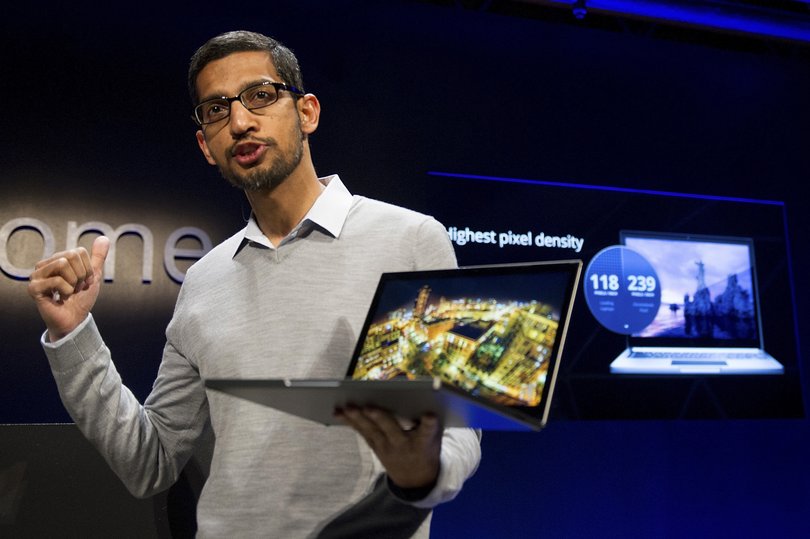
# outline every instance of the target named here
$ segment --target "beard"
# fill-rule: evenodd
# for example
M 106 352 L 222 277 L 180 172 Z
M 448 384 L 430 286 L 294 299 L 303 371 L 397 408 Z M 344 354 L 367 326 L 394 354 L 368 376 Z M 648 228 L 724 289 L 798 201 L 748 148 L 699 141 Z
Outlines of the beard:
M 219 167 L 221 175 L 234 187 L 247 191 L 270 191 L 282 184 L 293 172 L 298 166 L 302 160 L 304 151 L 303 144 L 304 136 L 299 129 L 292 135 L 293 145 L 290 151 L 281 151 L 276 141 L 271 138 L 258 140 L 267 145 L 269 151 L 276 150 L 276 154 L 266 166 L 240 175 L 225 167 Z

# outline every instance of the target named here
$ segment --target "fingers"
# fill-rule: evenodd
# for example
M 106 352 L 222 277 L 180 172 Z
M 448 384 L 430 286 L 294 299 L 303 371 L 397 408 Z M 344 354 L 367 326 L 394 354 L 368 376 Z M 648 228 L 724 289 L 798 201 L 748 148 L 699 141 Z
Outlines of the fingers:
M 65 260 L 70 267 L 70 271 L 64 273 L 72 278 L 68 281 L 74 284 L 74 293 L 84 288 L 92 282 L 93 274 L 90 258 L 86 250 L 82 248 L 74 249 L 76 255 L 65 257 L 59 260 Z
M 30 277 L 29 292 L 34 298 L 54 297 L 57 302 L 65 300 L 75 293 L 86 289 L 102 276 L 104 262 L 109 250 L 109 239 L 102 236 L 95 240 L 92 249 L 92 256 L 85 248 L 80 247 L 58 253 L 37 263 Z
M 362 409 L 354 406 L 348 406 L 341 411 L 341 415 L 348 425 L 358 432 L 366 441 L 372 449 L 376 449 L 384 447 L 386 443 L 386 436 L 385 432 L 379 423 L 385 421 L 379 417 L 385 413 L 380 410 L 366 407 Z M 400 437 L 402 434 L 401 429 L 398 429 Z M 391 432 L 390 426 L 386 431 Z M 393 434 L 397 437 L 397 432 Z
M 69 297 L 77 291 L 77 286 L 80 280 L 67 260 L 63 258 L 57 260 L 52 264 L 43 268 L 53 276 L 36 279 L 32 276 L 30 289 L 35 297 L 52 297 L 57 303 Z
M 30 278 L 29 290 L 34 297 L 52 296 L 54 292 L 58 292 L 63 299 L 68 297 L 82 288 L 88 275 L 89 258 L 84 251 L 86 261 L 82 261 L 82 253 L 70 251 L 62 253 L 38 263 Z
M 441 433 L 441 427 L 438 418 L 431 414 L 424 415 L 417 421 L 401 421 L 386 411 L 371 407 L 359 408 L 350 406 L 340 412 L 340 416 L 345 420 L 347 424 L 359 432 L 372 448 L 379 448 L 413 442 L 419 445 L 428 443 Z
M 361 408 L 348 407 L 338 412 L 338 416 L 342 418 L 363 437 L 385 468 L 390 480 L 400 488 L 420 488 L 434 483 L 439 473 L 442 429 L 441 423 L 433 414 L 422 415 L 414 428 L 404 428 L 396 418 L 386 411 L 368 407 Z
M 420 439 L 431 440 L 442 434 L 442 426 L 438 418 L 435 415 L 429 414 L 421 416 L 418 426 L 415 430 L 415 436 Z
M 110 247 L 110 240 L 105 236 L 99 236 L 94 241 L 91 250 L 92 252 L 90 256 L 91 261 L 90 264 L 93 270 L 93 277 L 98 276 L 100 279 L 103 274 L 104 263 L 105 263 Z

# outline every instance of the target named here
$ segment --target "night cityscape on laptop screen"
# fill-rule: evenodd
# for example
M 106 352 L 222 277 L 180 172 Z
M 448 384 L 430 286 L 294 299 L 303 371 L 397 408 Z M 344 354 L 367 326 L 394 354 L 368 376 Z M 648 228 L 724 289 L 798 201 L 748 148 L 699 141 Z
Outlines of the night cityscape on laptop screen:
M 475 277 L 451 280 L 436 279 L 395 281 L 387 283 L 378 300 L 376 311 L 366 333 L 352 376 L 357 379 L 389 379 L 404 376 L 410 378 L 432 376 L 507 406 L 534 406 L 540 403 L 549 369 L 557 345 L 560 316 L 568 286 L 568 276 L 562 272 L 538 275 Z

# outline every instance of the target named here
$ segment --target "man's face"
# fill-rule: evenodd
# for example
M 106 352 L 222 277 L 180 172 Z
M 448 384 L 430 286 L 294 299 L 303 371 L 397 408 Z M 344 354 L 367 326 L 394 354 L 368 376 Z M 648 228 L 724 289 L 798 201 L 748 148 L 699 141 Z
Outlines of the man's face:
M 237 100 L 231 104 L 229 117 L 214 123 L 202 126 L 197 133 L 197 140 L 208 162 L 217 166 L 223 176 L 234 186 L 249 191 L 272 189 L 281 183 L 296 170 L 302 159 L 306 134 L 302 129 L 296 100 L 290 92 L 280 91 L 278 101 L 269 106 L 255 111 L 249 111 Z M 266 81 L 282 82 L 275 69 L 268 53 L 259 51 L 235 53 L 210 63 L 201 70 L 196 81 L 197 91 L 201 102 L 216 97 L 234 97 L 247 87 Z

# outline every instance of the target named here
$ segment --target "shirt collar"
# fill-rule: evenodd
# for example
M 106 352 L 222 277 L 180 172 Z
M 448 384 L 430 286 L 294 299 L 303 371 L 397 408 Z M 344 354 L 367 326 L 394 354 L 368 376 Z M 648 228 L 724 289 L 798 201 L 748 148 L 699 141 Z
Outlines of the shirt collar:
M 317 179 L 325 187 L 303 219 L 279 245 L 283 245 L 295 239 L 303 228 L 316 226 L 321 228 L 334 237 L 338 238 L 346 221 L 352 202 L 352 196 L 337 174 Z M 243 237 L 236 251 L 234 256 L 248 243 L 258 244 L 271 249 L 276 249 L 264 235 L 252 213 L 243 233 Z
M 352 202 L 352 196 L 337 174 L 318 179 L 325 187 L 325 188 L 303 220 L 303 222 L 310 221 L 326 230 L 334 237 L 338 238 L 346 221 Z

